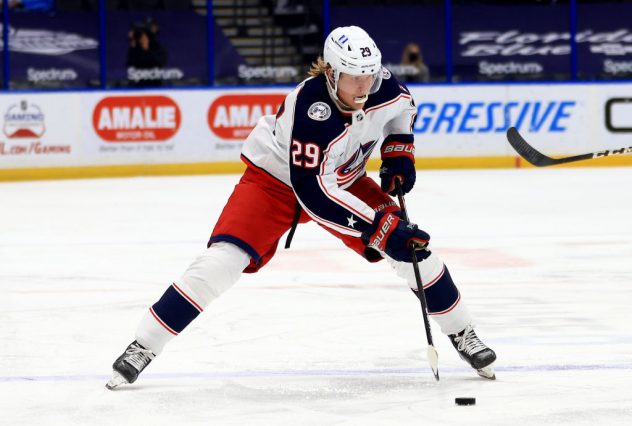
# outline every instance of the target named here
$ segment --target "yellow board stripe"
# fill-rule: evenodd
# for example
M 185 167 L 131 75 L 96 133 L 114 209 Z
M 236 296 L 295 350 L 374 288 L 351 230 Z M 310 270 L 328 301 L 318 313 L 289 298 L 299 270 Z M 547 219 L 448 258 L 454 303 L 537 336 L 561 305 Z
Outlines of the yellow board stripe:
M 0 181 L 12 181 L 54 179 L 94 178 L 115 177 L 193 175 L 242 173 L 246 166 L 241 162 L 234 162 L 218 162 L 194 163 L 138 165 L 85 166 L 68 167 L 0 169 Z M 464 157 L 416 158 L 416 166 L 417 170 L 432 169 L 477 169 L 500 168 L 534 168 L 520 157 L 506 156 L 504 157 Z M 596 167 L 619 166 L 632 166 L 632 155 L 602 158 L 566 164 L 554 167 Z M 381 163 L 380 159 L 370 159 L 367 165 L 368 170 L 378 170 Z
M 517 156 L 505 156 L 501 157 L 439 157 L 435 158 L 431 157 L 416 157 L 416 161 L 415 165 L 417 170 L 432 169 L 479 169 L 502 168 L 536 168 L 525 160 Z M 607 157 L 552 166 L 556 168 L 563 167 L 607 167 L 632 166 L 632 155 Z M 371 170 L 377 170 L 381 164 L 381 160 L 377 159 L 369 160 L 367 168 Z
M 245 164 L 241 162 L 211 162 L 205 163 L 162 164 L 144 165 L 122 165 L 100 166 L 85 166 L 54 168 L 0 169 L 0 181 L 40 180 L 45 179 L 103 178 L 110 177 L 155 176 L 190 175 L 215 174 L 240 173 L 245 170 Z

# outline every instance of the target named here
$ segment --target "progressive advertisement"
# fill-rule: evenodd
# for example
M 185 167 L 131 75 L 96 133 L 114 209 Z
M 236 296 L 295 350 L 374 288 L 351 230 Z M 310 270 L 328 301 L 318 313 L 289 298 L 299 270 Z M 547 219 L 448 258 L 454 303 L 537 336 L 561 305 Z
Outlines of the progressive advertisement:
M 261 116 L 276 113 L 291 87 L 270 89 L 118 91 L 35 94 L 31 93 L 0 95 L 0 169 L 124 165 L 180 165 L 185 172 L 187 164 L 209 163 L 209 172 L 213 171 L 212 164 L 227 163 L 238 165 L 242 143 Z M 421 158 L 513 158 L 517 156 L 506 141 L 505 132 L 514 125 L 536 148 L 549 155 L 581 153 L 627 146 L 632 132 L 632 84 L 488 85 L 456 86 L 436 85 L 413 86 L 411 90 L 417 109 L 417 116 L 412 126 L 416 142 L 416 155 Z

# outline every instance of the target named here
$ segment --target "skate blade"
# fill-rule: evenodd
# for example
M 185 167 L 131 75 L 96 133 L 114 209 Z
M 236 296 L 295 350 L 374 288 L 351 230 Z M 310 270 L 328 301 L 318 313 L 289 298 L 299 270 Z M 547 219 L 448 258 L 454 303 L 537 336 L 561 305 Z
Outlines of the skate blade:
M 495 380 L 496 378 L 494 369 L 492 366 L 488 366 L 481 369 L 478 369 L 477 372 L 479 376 L 490 380 Z
M 105 387 L 110 390 L 113 390 L 123 384 L 128 384 L 128 382 L 121 374 L 116 371 L 113 371 L 113 377 L 106 383 Z

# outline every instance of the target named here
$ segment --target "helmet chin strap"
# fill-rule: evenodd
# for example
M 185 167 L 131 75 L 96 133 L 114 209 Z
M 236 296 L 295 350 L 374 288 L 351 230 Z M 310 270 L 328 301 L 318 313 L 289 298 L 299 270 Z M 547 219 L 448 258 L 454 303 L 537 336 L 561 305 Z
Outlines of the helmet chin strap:
M 342 103 L 342 101 L 338 98 L 337 93 L 337 80 L 335 76 L 331 78 L 327 74 L 326 76 L 326 80 L 327 86 L 329 93 L 333 100 L 337 102 Z M 334 82 L 332 87 L 332 78 Z

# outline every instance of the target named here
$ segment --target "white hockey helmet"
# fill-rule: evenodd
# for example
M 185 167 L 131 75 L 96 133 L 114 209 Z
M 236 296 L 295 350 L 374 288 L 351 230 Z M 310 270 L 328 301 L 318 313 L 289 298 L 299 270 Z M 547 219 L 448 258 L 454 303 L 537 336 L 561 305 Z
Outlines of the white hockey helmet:
M 340 73 L 344 73 L 355 76 L 370 75 L 375 75 L 375 80 L 369 92 L 371 94 L 378 91 L 382 80 L 382 76 L 381 53 L 374 41 L 362 28 L 355 26 L 349 26 L 347 27 L 339 27 L 333 30 L 328 36 L 325 42 L 323 56 L 324 62 L 329 64 L 332 68 L 333 72 L 333 83 L 327 79 L 328 85 L 333 95 L 337 100 L 337 89 Z

